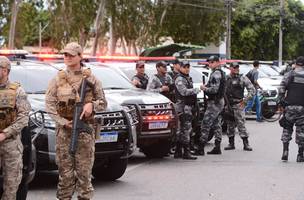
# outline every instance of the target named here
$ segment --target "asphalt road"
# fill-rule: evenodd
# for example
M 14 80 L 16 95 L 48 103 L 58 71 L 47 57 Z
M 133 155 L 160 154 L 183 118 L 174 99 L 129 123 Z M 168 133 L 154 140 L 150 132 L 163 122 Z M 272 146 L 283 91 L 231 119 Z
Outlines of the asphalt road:
M 282 147 L 280 139 L 281 133 L 281 129 L 277 123 L 258 123 L 254 121 L 248 121 L 247 126 L 250 133 L 250 143 L 254 150 L 253 152 L 244 152 L 242 149 L 242 141 L 237 135 L 236 140 L 236 145 L 237 149 L 233 151 L 223 151 L 223 155 L 208 155 L 201 157 L 195 161 L 177 160 L 169 157 L 162 159 L 150 160 L 145 158 L 141 153 L 137 153 L 134 157 L 130 159 L 129 165 L 127 170 L 123 177 L 116 181 L 112 182 L 103 182 L 96 180 L 93 181 L 95 187 L 94 200 L 100 199 L 139 200 L 145 199 L 156 200 L 225 200 L 304 200 L 304 163 L 296 163 L 297 147 L 293 141 L 290 146 L 290 151 L 289 162 L 281 162 L 280 160 Z M 55 199 L 56 192 L 57 172 L 44 172 L 39 174 L 36 180 L 31 184 L 28 199 L 33 200 L 44 200 Z M 226 136 L 223 137 L 223 146 L 227 145 L 228 140 Z M 213 145 L 208 145 L 207 150 L 211 149 Z

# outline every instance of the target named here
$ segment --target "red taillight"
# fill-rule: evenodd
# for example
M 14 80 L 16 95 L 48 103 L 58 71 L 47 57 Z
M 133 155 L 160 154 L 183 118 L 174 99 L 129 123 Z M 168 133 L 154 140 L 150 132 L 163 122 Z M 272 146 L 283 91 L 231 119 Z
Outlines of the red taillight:
M 171 118 L 171 116 L 169 115 L 154 115 L 152 116 L 145 116 L 143 117 L 144 121 L 163 121 L 170 120 Z

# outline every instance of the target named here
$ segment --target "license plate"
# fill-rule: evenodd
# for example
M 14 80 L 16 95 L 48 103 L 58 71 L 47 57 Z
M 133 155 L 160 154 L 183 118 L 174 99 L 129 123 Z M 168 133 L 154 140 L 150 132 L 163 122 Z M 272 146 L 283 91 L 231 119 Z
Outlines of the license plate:
M 113 142 L 117 142 L 118 138 L 118 132 L 114 131 L 110 132 L 101 132 L 100 135 L 100 139 L 97 140 L 98 143 L 106 143 Z
M 149 129 L 163 129 L 168 127 L 168 122 L 150 122 L 149 125 Z
M 278 104 L 274 101 L 269 101 L 266 103 L 270 106 L 274 106 Z

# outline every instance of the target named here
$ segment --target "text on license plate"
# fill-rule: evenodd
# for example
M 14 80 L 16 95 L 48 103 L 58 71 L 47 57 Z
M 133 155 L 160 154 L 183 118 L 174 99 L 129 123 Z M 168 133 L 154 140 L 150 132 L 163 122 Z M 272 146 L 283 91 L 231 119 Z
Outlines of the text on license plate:
M 267 104 L 271 106 L 276 105 L 278 104 L 274 101 L 268 101 Z
M 168 127 L 168 122 L 150 122 L 149 125 L 149 129 L 163 129 Z
M 117 142 L 118 138 L 118 133 L 117 131 L 114 131 L 110 132 L 101 132 L 100 135 L 100 140 L 99 138 L 97 142 L 102 143 Z

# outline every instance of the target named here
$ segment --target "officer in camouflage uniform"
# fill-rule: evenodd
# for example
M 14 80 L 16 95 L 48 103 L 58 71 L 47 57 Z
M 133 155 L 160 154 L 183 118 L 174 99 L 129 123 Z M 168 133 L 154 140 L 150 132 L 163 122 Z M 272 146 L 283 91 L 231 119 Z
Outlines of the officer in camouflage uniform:
M 181 66 L 180 71 L 175 80 L 175 84 L 176 98 L 177 101 L 176 106 L 176 110 L 179 116 L 177 133 L 176 134 L 176 148 L 174 158 L 180 158 L 194 160 L 198 158 L 192 156 L 190 150 L 190 138 L 192 130 L 192 110 L 194 107 L 197 100 L 197 95 L 201 90 L 197 88 L 193 88 L 193 83 L 192 79 L 189 75 L 190 69 L 190 64 L 187 62 L 183 62 Z M 183 146 L 184 153 L 182 153 L 182 148 Z
M 105 109 L 107 105 L 101 83 L 95 76 L 91 74 L 89 69 L 84 68 L 81 63 L 82 55 L 82 47 L 78 44 L 73 42 L 66 45 L 66 46 L 62 51 L 64 54 L 64 62 L 67 67 L 65 70 L 60 70 L 55 78 L 50 81 L 46 94 L 46 110 L 56 123 L 56 162 L 58 166 L 59 174 L 59 181 L 57 191 L 57 198 L 61 200 L 71 200 L 74 192 L 77 189 L 79 200 L 88 200 L 92 198 L 93 194 L 93 187 L 91 183 L 91 174 L 94 161 L 95 145 L 95 133 L 90 134 L 83 132 L 78 136 L 78 144 L 76 152 L 74 156 L 70 155 L 69 148 L 71 141 L 71 132 L 73 115 L 73 111 L 75 108 L 75 103 L 79 100 L 79 96 L 78 92 L 83 78 L 86 78 L 92 87 L 87 88 L 85 99 L 85 103 L 81 117 L 86 123 L 90 125 L 93 130 L 94 126 L 94 122 L 93 118 L 94 112 L 101 111 Z
M 252 151 L 252 149 L 249 145 L 248 138 L 248 133 L 245 126 L 244 107 L 243 99 L 244 97 L 244 90 L 246 87 L 248 94 L 246 98 L 251 99 L 255 94 L 255 89 L 253 85 L 249 79 L 245 76 L 239 74 L 239 63 L 230 63 L 230 75 L 227 76 L 226 85 L 226 90 L 227 104 L 229 103 L 231 109 L 230 112 L 233 112 L 234 120 L 227 120 L 228 130 L 227 135 L 229 139 L 229 145 L 223 149 L 227 150 L 231 150 L 235 149 L 235 145 L 234 141 L 235 135 L 235 128 L 237 127 L 239 134 L 243 141 L 244 147 L 242 148 L 246 151 Z
M 149 78 L 147 74 L 145 74 L 145 63 L 141 61 L 140 60 L 137 64 L 136 62 L 136 71 L 137 71 L 136 75 L 133 76 L 131 80 L 132 80 L 132 83 L 135 87 L 143 89 L 146 89 L 148 84 Z
M 28 116 L 31 108 L 30 104 L 27 99 L 27 95 L 20 85 L 20 84 L 11 82 L 7 79 L 11 68 L 10 62 L 5 56 L 0 56 L 0 165 L 2 169 L 3 179 L 3 193 L 1 199 L 6 200 L 16 200 L 16 196 L 17 190 L 22 178 L 22 170 L 23 164 L 22 159 L 23 147 L 21 141 L 21 133 L 22 129 L 28 125 Z
M 281 105 L 285 106 L 284 113 L 284 117 L 280 121 L 281 126 L 283 126 L 283 133 L 281 139 L 283 143 L 283 154 L 281 159 L 284 161 L 288 160 L 289 143 L 292 139 L 293 127 L 295 124 L 296 128 L 296 142 L 298 145 L 298 149 L 297 162 L 304 162 L 304 158 L 303 154 L 304 148 L 304 92 L 304 56 L 299 56 L 296 61 L 295 69 L 287 73 L 284 77 L 280 85 L 279 97 L 281 100 Z
M 209 152 L 206 154 L 221 154 L 221 150 L 220 146 L 222 137 L 221 118 L 220 114 L 224 107 L 224 103 L 225 81 L 225 76 L 224 72 L 220 68 L 220 64 L 218 56 L 211 56 L 209 59 L 209 66 L 212 70 L 209 80 L 206 86 L 202 84 L 202 90 L 207 94 L 208 100 L 207 107 L 203 119 L 201 127 L 201 131 L 200 144 L 197 152 L 195 153 L 198 155 L 205 155 L 204 147 L 208 140 L 208 136 L 211 128 L 215 133 L 215 147 Z
M 167 73 L 167 64 L 164 62 L 158 62 L 156 65 L 157 73 L 149 81 L 147 88 L 147 90 L 153 92 L 157 92 L 165 96 L 171 100 L 173 98 L 172 96 L 174 88 L 174 84 L 172 79 Z

